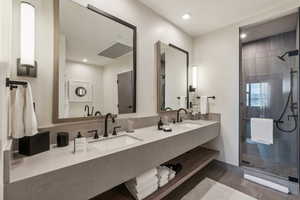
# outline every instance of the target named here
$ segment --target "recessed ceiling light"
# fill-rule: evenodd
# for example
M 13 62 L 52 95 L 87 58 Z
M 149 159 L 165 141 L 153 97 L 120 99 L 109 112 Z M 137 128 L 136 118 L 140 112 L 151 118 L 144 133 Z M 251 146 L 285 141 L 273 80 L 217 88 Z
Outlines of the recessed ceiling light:
M 245 39 L 247 36 L 247 34 L 245 33 L 243 33 L 240 35 L 241 39 Z
M 85 57 L 82 61 L 86 63 L 88 61 Z
M 191 15 L 189 14 L 184 14 L 182 17 L 182 19 L 187 20 L 191 18 Z

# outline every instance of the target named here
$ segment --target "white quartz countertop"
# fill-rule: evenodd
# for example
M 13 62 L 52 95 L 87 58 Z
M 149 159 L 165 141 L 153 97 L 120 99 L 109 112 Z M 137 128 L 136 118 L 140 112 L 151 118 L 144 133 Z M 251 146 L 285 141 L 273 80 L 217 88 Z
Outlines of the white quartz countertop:
M 74 149 L 74 145 L 71 141 L 68 147 L 60 148 L 52 147 L 49 151 L 38 154 L 30 157 L 26 157 L 20 162 L 11 166 L 10 171 L 10 183 L 22 180 L 57 170 L 91 160 L 96 159 L 130 149 L 154 142 L 155 142 L 182 134 L 218 123 L 220 122 L 215 121 L 205 121 L 201 120 L 195 121 L 191 121 L 187 120 L 182 123 L 178 124 L 171 124 L 172 132 L 165 132 L 157 130 L 157 126 L 148 127 L 139 129 L 136 129 L 134 133 L 130 133 L 122 132 L 118 135 L 129 135 L 141 140 L 137 142 L 128 146 L 107 151 L 101 151 L 98 149 L 93 147 L 93 145 L 88 144 L 87 152 L 73 153 Z

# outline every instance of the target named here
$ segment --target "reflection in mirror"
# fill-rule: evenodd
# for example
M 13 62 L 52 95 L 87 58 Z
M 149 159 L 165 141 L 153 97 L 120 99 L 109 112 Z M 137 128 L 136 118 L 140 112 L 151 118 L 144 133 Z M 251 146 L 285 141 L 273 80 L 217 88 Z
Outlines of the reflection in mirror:
M 107 113 L 122 114 L 135 112 L 135 33 L 135 27 L 119 19 L 113 17 L 108 14 L 98 10 L 91 10 L 91 7 L 87 8 L 80 5 L 70 0 L 59 0 L 59 56 L 58 79 L 59 83 L 58 106 L 58 119 L 92 117 L 103 115 Z
M 185 51 L 173 45 L 169 45 L 159 42 L 158 45 L 158 87 L 159 85 L 158 92 L 159 90 L 158 99 L 158 111 L 163 112 L 177 110 L 180 108 L 188 108 L 188 103 L 189 99 L 188 94 L 188 52 Z
M 87 93 L 87 90 L 83 87 L 77 87 L 75 91 L 76 95 L 80 97 L 84 97 Z

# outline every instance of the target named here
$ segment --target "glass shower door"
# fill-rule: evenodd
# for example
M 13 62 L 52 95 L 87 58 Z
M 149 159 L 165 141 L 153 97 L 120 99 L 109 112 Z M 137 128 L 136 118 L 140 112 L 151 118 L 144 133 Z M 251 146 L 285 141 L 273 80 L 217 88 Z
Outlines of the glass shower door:
M 241 103 L 240 108 L 242 120 L 241 121 L 241 165 L 258 169 L 285 178 L 298 178 L 298 108 L 298 78 L 299 64 L 297 64 L 299 56 L 286 56 L 284 60 L 278 58 L 283 53 L 296 49 L 296 31 L 292 31 L 253 41 L 242 44 L 242 69 Z M 251 139 L 251 118 L 265 118 L 274 120 L 273 133 L 273 144 L 268 145 L 266 144 L 255 142 Z

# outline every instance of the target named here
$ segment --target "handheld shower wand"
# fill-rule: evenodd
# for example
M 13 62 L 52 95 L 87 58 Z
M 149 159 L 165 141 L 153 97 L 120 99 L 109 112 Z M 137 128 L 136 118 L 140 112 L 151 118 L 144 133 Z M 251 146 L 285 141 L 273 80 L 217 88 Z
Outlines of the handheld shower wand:
M 275 121 L 277 129 L 278 129 L 283 132 L 287 133 L 291 133 L 295 131 L 297 129 L 298 125 L 297 117 L 298 117 L 295 112 L 295 105 L 297 105 L 298 104 L 294 102 L 293 94 L 294 86 L 293 81 L 294 73 L 297 73 L 297 71 L 294 71 L 291 67 L 290 74 L 290 90 L 287 101 L 284 107 L 283 111 L 280 116 L 278 120 Z M 280 126 L 280 123 L 284 123 L 282 120 L 287 111 L 290 103 L 290 110 L 292 114 L 291 117 L 293 117 L 294 121 L 294 127 L 290 129 L 285 129 Z M 292 50 L 294 51 L 290 51 L 286 52 L 280 56 L 278 56 L 279 59 L 285 62 L 286 62 L 285 57 L 286 56 L 288 55 L 290 57 L 299 55 L 299 50 Z M 291 116 L 288 116 L 288 120 L 289 118 Z

